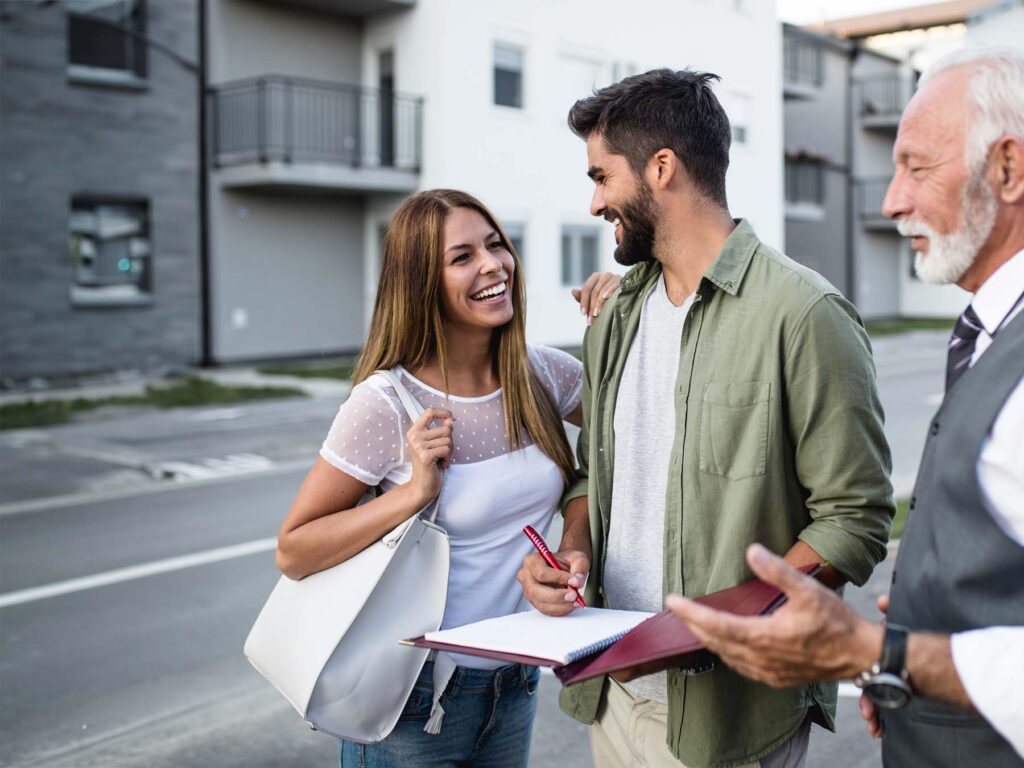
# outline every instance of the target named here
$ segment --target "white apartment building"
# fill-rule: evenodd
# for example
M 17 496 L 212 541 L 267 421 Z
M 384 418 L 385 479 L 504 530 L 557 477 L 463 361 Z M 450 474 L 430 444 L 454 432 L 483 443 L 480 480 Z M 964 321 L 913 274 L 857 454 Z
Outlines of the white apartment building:
M 763 240 L 782 247 L 783 196 L 780 34 L 773 3 L 736 0 L 637 0 L 629 5 L 579 0 L 208 0 L 206 9 L 208 79 L 211 353 L 216 361 L 327 354 L 359 348 L 364 338 L 374 296 L 381 230 L 405 196 L 419 189 L 454 186 L 477 195 L 494 211 L 515 242 L 523 259 L 529 300 L 528 335 L 532 342 L 577 345 L 585 328 L 568 290 L 595 269 L 614 269 L 612 227 L 588 214 L 592 187 L 586 172 L 585 145 L 566 128 L 566 113 L 575 100 L 626 75 L 658 67 L 692 67 L 719 73 L 718 95 L 734 123 L 734 141 L 727 190 L 733 215 L 749 218 Z

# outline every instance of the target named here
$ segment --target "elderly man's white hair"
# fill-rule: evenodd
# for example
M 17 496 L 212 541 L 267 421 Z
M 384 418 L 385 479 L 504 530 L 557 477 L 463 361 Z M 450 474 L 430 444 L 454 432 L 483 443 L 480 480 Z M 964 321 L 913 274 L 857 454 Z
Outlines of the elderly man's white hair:
M 966 65 L 974 65 L 975 70 L 970 79 L 968 90 L 976 109 L 968 120 L 968 131 L 965 143 L 965 160 L 971 172 L 977 172 L 984 164 L 991 146 L 998 138 L 1007 133 L 1024 140 L 1024 48 L 986 46 L 960 49 L 947 54 L 935 61 L 921 76 L 919 86 L 944 71 Z

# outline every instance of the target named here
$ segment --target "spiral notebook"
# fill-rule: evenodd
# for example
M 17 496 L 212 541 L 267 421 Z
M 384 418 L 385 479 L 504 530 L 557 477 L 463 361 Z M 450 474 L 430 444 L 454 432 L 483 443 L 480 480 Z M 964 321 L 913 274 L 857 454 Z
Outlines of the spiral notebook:
M 490 619 L 454 628 L 428 633 L 405 644 L 535 666 L 560 667 L 593 655 L 609 647 L 654 614 L 647 612 L 589 608 L 578 609 L 566 617 L 550 617 L 533 610 Z

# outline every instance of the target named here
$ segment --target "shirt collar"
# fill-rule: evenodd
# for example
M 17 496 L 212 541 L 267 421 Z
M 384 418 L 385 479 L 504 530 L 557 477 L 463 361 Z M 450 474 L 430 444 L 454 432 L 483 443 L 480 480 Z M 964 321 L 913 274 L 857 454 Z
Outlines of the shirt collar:
M 971 304 L 978 316 L 988 336 L 994 336 L 1019 300 L 1024 289 L 1024 249 L 1014 255 L 986 280 L 973 296 Z
M 704 279 L 732 295 L 736 295 L 755 251 L 760 242 L 747 219 L 735 219 L 736 226 L 723 245 L 716 259 L 704 275 Z M 661 270 L 661 264 L 655 261 L 641 263 L 630 269 L 623 278 L 620 285 L 620 293 L 626 294 L 651 285 L 654 279 Z
M 736 219 L 736 226 L 725 242 L 718 256 L 703 277 L 731 295 L 736 295 L 755 251 L 760 242 L 747 219 Z

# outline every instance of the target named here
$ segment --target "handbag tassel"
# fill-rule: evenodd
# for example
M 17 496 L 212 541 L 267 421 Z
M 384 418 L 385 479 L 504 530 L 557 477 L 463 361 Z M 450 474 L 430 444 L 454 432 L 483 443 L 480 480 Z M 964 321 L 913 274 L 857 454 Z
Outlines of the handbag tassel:
M 428 734 L 435 735 L 440 733 L 445 712 L 441 700 L 456 669 L 456 664 L 450 655 L 444 652 L 436 652 L 431 655 L 434 664 L 432 677 L 433 689 L 433 705 L 430 716 L 423 730 Z
M 425 732 L 432 735 L 436 735 L 440 733 L 445 711 L 439 700 L 435 701 L 429 718 L 424 728 Z

